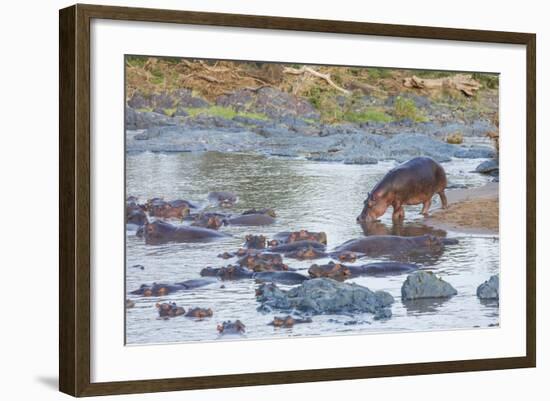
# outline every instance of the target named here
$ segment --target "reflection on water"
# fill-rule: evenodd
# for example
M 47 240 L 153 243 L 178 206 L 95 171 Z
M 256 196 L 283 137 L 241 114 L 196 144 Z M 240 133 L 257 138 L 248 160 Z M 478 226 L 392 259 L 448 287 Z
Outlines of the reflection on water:
M 406 221 L 400 225 L 392 225 L 390 209 L 374 226 L 362 227 L 355 222 L 368 191 L 395 163 L 385 162 L 374 165 L 348 165 L 238 154 L 194 153 L 161 154 L 142 153 L 127 155 L 127 194 L 137 196 L 143 201 L 149 198 L 186 199 L 196 202 L 203 209 L 215 211 L 206 200 L 208 192 L 222 190 L 235 192 L 240 200 L 231 211 L 238 213 L 247 209 L 270 207 L 277 212 L 276 224 L 266 227 L 242 227 L 228 226 L 221 229 L 232 236 L 214 242 L 149 245 L 128 230 L 127 249 L 126 288 L 128 293 L 143 283 L 162 282 L 177 282 L 198 277 L 201 269 L 207 266 L 219 267 L 232 262 L 217 258 L 219 253 L 236 250 L 243 242 L 246 234 L 263 234 L 272 237 L 276 232 L 302 229 L 327 232 L 329 250 L 350 239 L 372 234 L 413 235 L 431 234 L 452 237 L 457 235 L 423 225 L 419 206 L 406 207 Z M 254 294 L 257 284 L 251 280 L 229 281 L 159 298 L 142 298 L 130 296 L 136 303 L 136 307 L 127 311 L 127 344 L 178 342 L 218 339 L 216 325 L 222 321 L 240 319 L 246 326 L 247 338 L 276 338 L 407 330 L 433 330 L 484 327 L 498 323 L 498 303 L 481 303 L 475 295 L 477 286 L 499 270 L 499 242 L 491 237 L 462 236 L 458 245 L 449 246 L 438 255 L 417 255 L 411 260 L 443 277 L 458 290 L 458 295 L 450 299 L 421 306 L 401 303 L 400 289 L 406 275 L 383 277 L 360 277 L 349 280 L 376 290 L 387 290 L 397 299 L 392 307 L 393 317 L 385 321 L 374 321 L 370 314 L 313 316 L 313 323 L 296 325 L 293 329 L 276 329 L 266 324 L 273 319 L 273 314 L 258 313 Z M 173 301 L 187 309 L 193 307 L 211 307 L 215 316 L 199 321 L 182 317 L 159 321 L 154 304 L 160 301 Z M 444 165 L 451 183 L 472 186 L 483 185 L 489 178 L 471 173 L 480 160 L 456 160 Z M 305 275 L 312 262 L 287 259 L 286 263 Z M 383 260 L 388 258 L 365 258 L 355 263 L 360 264 Z M 320 264 L 328 263 L 329 258 L 314 261 Z M 436 196 L 432 208 L 439 207 Z M 132 268 L 143 264 L 144 269 Z
M 385 223 L 378 221 L 360 224 L 364 234 L 365 235 L 386 235 L 409 236 L 418 236 L 426 234 L 444 237 L 448 236 L 446 230 L 439 229 L 429 226 L 417 221 L 407 221 L 391 223 Z

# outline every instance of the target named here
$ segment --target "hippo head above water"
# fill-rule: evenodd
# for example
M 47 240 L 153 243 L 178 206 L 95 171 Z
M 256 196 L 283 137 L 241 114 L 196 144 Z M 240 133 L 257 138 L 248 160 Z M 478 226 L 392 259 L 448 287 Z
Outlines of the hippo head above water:
M 388 197 L 378 191 L 373 193 L 369 193 L 367 198 L 364 202 L 364 207 L 361 213 L 357 218 L 357 223 L 367 223 L 377 221 L 380 216 L 382 216 L 390 205 Z

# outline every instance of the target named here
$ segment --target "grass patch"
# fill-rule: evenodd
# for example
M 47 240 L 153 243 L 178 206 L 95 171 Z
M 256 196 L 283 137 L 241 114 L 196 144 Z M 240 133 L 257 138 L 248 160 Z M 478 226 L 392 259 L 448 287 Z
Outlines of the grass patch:
M 212 106 L 213 107 L 201 108 L 185 108 L 185 110 L 189 115 L 190 117 L 194 117 L 200 115 L 221 117 L 227 119 L 231 119 L 237 116 L 260 120 L 266 120 L 270 119 L 264 114 L 260 113 L 247 112 L 241 111 L 235 111 L 232 107 Z
M 391 69 L 383 68 L 367 68 L 368 77 L 373 80 L 383 79 L 392 77 L 392 71 Z
M 342 120 L 349 122 L 355 123 L 376 122 L 380 122 L 385 123 L 393 121 L 392 117 L 381 110 L 375 109 L 368 109 L 363 111 L 357 112 L 345 112 L 342 116 Z
M 428 120 L 424 115 L 421 110 L 418 109 L 416 105 L 412 99 L 404 98 L 399 96 L 396 99 L 393 112 L 394 117 L 399 120 L 409 119 L 415 122 L 424 122 Z
M 170 117 L 172 117 L 176 111 L 178 109 L 176 108 L 167 108 L 163 110 L 164 114 Z

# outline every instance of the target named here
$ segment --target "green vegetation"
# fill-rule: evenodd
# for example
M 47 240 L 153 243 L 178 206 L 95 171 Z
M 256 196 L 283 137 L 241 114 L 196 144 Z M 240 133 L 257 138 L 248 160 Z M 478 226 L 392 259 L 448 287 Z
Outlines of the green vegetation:
M 381 79 L 390 78 L 392 77 L 392 70 L 388 68 L 366 68 L 370 80 L 377 80 Z
M 343 113 L 342 118 L 345 121 L 354 123 L 375 122 L 383 122 L 385 123 L 393 121 L 393 118 L 380 109 L 371 108 L 363 111 L 357 112 L 351 112 Z
M 497 74 L 479 73 L 474 73 L 473 72 L 472 77 L 480 82 L 485 88 L 492 89 L 498 89 L 499 85 L 499 75 Z
M 212 106 L 213 107 L 199 108 L 185 108 L 185 111 L 192 117 L 199 115 L 216 116 L 228 119 L 231 119 L 237 116 L 245 117 L 254 119 L 263 120 L 267 120 L 268 118 L 265 114 L 239 111 L 235 111 L 232 107 Z
M 428 120 L 421 111 L 417 107 L 412 99 L 405 98 L 400 96 L 399 95 L 396 99 L 393 112 L 394 117 L 398 120 L 409 119 L 415 122 L 424 122 Z

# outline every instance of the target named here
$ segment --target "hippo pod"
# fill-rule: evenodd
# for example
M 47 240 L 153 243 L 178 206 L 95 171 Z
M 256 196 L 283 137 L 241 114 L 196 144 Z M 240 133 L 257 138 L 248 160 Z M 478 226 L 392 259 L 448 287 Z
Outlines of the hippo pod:
M 418 270 L 418 266 L 414 264 L 394 262 L 380 262 L 368 264 L 360 266 L 349 266 L 338 263 L 330 262 L 328 264 L 322 265 L 313 264 L 308 270 L 309 275 L 313 278 L 326 277 L 338 280 L 345 280 L 349 278 L 365 275 L 374 276 L 381 276 L 402 274 Z
M 273 238 L 277 243 L 271 245 L 276 245 L 287 244 L 299 241 L 312 241 L 321 243 L 325 245 L 327 244 L 327 236 L 325 232 L 310 232 L 306 230 L 298 230 L 300 231 L 288 232 L 281 232 L 274 235 Z
M 294 252 L 301 249 L 314 248 L 314 249 L 324 251 L 325 249 L 325 245 L 319 242 L 315 241 L 304 240 L 302 241 L 297 241 L 292 243 L 273 246 L 267 249 L 271 252 L 278 253 L 287 253 Z
M 211 229 L 199 227 L 186 226 L 182 225 L 178 226 L 158 220 L 151 223 L 145 224 L 143 231 L 146 244 L 160 244 L 170 242 L 204 242 L 223 238 L 228 236 Z
M 391 236 L 380 236 L 374 235 L 356 239 L 350 240 L 335 248 L 336 253 L 345 251 L 362 253 L 368 256 L 395 255 L 403 255 L 417 253 L 435 253 L 443 250 L 444 243 L 441 238 L 431 235 L 425 235 L 413 237 Z
M 223 323 L 218 325 L 217 328 L 218 332 L 222 335 L 227 334 L 244 334 L 245 330 L 245 325 L 239 320 L 234 321 L 236 322 L 230 321 L 224 321 Z
M 290 328 L 294 326 L 296 324 L 311 323 L 313 319 L 309 318 L 302 319 L 298 318 L 293 318 L 292 316 L 288 315 L 285 317 L 274 317 L 273 321 L 267 324 L 275 327 Z
M 267 214 L 251 213 L 247 214 L 238 215 L 230 217 L 225 220 L 226 224 L 230 225 L 239 226 L 263 226 L 275 224 L 276 219 Z
M 375 221 L 386 212 L 389 206 L 393 207 L 392 220 L 397 221 L 404 220 L 404 205 L 412 205 L 423 204 L 422 214 L 427 215 L 432 201 L 432 197 L 437 193 L 440 197 L 443 209 L 447 207 L 447 199 L 444 191 L 447 185 L 446 173 L 442 167 L 432 159 L 427 157 L 416 157 L 392 169 L 376 184 L 364 202 L 363 210 L 357 218 L 357 222 L 362 223 Z
M 209 285 L 218 281 L 215 279 L 192 279 L 181 282 L 172 284 L 156 283 L 151 284 L 153 285 L 142 284 L 139 289 L 130 292 L 130 294 L 136 295 L 147 296 L 145 297 L 154 296 L 163 296 L 179 291 L 191 290 L 194 289 Z
M 208 200 L 213 203 L 221 207 L 225 208 L 229 208 L 234 206 L 238 202 L 238 197 L 234 193 L 226 191 L 216 191 L 208 193 Z

